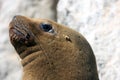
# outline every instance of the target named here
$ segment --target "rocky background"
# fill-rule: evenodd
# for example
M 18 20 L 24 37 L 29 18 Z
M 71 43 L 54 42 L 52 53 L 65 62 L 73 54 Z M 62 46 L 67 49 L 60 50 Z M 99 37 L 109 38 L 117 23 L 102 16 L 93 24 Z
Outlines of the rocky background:
M 10 21 L 14 15 L 23 15 L 36 18 L 46 18 L 51 19 L 56 21 L 56 20 L 60 23 L 68 26 L 78 31 L 85 36 L 91 45 L 95 54 L 97 62 L 98 69 L 99 75 L 100 80 L 120 80 L 120 48 L 120 36 L 119 38 L 120 32 L 120 0 L 59 0 L 59 3 L 58 0 L 0 0 L 0 80 L 21 80 L 22 72 L 22 68 L 20 64 L 20 60 L 18 56 L 11 45 L 9 41 L 8 26 Z

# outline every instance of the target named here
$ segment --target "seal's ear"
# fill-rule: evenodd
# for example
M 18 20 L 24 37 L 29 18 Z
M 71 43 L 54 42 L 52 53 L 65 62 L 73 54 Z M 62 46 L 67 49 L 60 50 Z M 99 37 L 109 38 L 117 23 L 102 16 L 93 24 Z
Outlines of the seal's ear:
M 65 37 L 66 41 L 72 42 L 72 41 L 68 35 L 62 35 Z

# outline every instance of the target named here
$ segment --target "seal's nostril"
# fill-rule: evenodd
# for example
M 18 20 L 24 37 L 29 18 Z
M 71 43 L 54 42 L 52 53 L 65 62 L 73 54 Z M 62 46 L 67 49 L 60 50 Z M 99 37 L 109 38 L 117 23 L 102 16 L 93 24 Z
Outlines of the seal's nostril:
M 14 16 L 12 20 L 15 20 L 17 16 Z
M 12 17 L 15 18 L 16 18 L 16 16 Z
M 19 16 L 20 15 L 15 15 L 14 17 L 13 15 L 13 20 L 18 18 Z

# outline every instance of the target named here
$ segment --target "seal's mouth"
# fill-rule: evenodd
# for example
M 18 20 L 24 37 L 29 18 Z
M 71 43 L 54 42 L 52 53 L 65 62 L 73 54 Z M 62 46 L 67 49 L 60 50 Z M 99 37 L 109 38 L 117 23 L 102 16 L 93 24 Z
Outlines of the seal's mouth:
M 19 44 L 29 46 L 27 47 L 31 46 L 32 40 L 33 42 L 31 34 L 29 32 L 23 31 L 26 33 L 22 33 L 21 29 L 19 27 L 17 28 L 13 26 L 14 27 L 11 27 L 9 31 L 10 35 L 10 39 L 13 45 L 14 44 L 18 43 Z M 16 26 L 16 25 L 15 24 L 15 26 Z
M 18 17 L 15 16 L 10 23 L 9 28 L 10 26 L 9 31 L 10 40 L 12 44 L 16 50 L 19 54 L 23 52 L 24 52 L 27 47 L 30 47 L 35 45 L 34 36 L 30 29 L 29 28 L 29 23 L 27 22 L 25 22 L 24 18 L 17 16 Z

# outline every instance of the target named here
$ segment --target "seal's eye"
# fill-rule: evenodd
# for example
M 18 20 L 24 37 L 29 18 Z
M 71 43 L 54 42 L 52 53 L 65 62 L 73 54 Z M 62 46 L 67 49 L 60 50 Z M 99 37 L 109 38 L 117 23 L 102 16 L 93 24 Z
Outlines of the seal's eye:
M 52 26 L 53 25 L 47 24 L 41 24 L 40 26 L 43 31 L 48 32 L 52 32 L 53 31 Z

